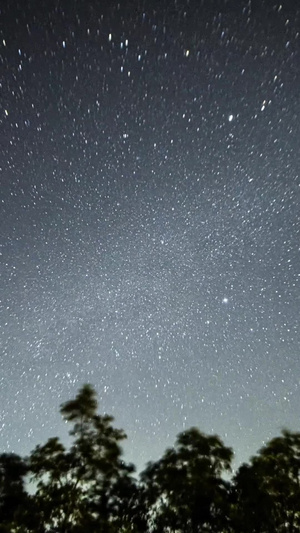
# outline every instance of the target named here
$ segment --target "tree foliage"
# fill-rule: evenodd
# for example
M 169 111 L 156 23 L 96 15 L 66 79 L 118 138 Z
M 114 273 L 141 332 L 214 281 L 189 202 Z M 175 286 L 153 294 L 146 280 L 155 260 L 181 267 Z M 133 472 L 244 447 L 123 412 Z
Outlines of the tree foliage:
M 178 435 L 175 447 L 167 450 L 161 460 L 149 464 L 147 468 L 142 474 L 142 479 L 147 489 L 148 502 L 154 526 L 154 531 L 168 531 L 177 530 L 186 533 L 195 533 L 199 531 L 218 531 L 221 524 L 226 523 L 227 493 L 227 484 L 221 476 L 224 472 L 229 471 L 233 454 L 232 450 L 226 447 L 218 436 L 209 436 L 202 433 L 196 428 L 192 428 Z
M 0 455 L 0 532 L 4 532 L 9 531 L 10 524 L 19 520 L 20 516 L 20 510 L 25 507 L 28 498 L 25 489 L 25 477 L 28 471 L 26 461 L 14 453 L 8 454 L 4 453 Z
M 66 450 L 58 438 L 52 438 L 43 446 L 37 446 L 30 456 L 30 470 L 37 486 L 36 499 L 41 528 L 58 528 L 61 532 L 85 530 L 110 532 L 112 523 L 110 508 L 114 485 L 121 479 L 129 477 L 133 470 L 132 465 L 126 465 L 121 458 L 122 452 L 120 442 L 126 438 L 124 431 L 112 427 L 113 417 L 107 415 L 101 416 L 97 414 L 97 406 L 96 393 L 90 385 L 84 385 L 79 391 L 75 399 L 62 404 L 60 411 L 65 421 L 71 424 L 70 435 L 73 439 L 70 449 Z
M 300 533 L 300 434 L 283 430 L 280 436 L 271 440 L 246 464 L 241 465 L 233 478 L 229 481 L 233 451 L 216 435 L 207 435 L 193 427 L 179 434 L 173 447 L 167 449 L 160 460 L 149 463 L 138 479 L 134 477 L 134 466 L 123 461 L 121 444 L 126 438 L 124 431 L 113 426 L 114 418 L 108 415 L 99 415 L 95 390 L 89 385 L 84 385 L 73 399 L 61 405 L 60 411 L 63 418 L 70 427 L 71 444 L 67 449 L 58 437 L 50 438 L 45 444 L 36 446 L 27 459 L 14 454 L 0 454 L 0 533 L 161 533 Z M 28 480 L 31 484 L 28 491 Z
M 262 533 L 281 532 L 291 533 L 300 531 L 300 433 L 293 433 L 287 430 L 283 430 L 281 436 L 274 438 L 262 448 L 256 456 L 252 458 L 249 465 L 242 465 L 235 476 L 236 506 L 237 510 L 235 520 L 241 531 Z

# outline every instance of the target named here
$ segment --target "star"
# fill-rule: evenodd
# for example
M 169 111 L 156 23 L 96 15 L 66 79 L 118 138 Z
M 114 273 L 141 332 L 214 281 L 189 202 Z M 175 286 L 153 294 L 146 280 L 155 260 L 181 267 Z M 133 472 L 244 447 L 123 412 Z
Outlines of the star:
M 59 405 L 71 398 L 85 381 L 95 385 L 102 411 L 113 415 L 128 435 L 127 457 L 141 466 L 173 444 L 169 436 L 197 423 L 204 432 L 216 431 L 236 452 L 237 461 L 246 460 L 283 426 L 299 430 L 300 369 L 296 355 L 300 344 L 299 156 L 300 120 L 299 98 L 300 72 L 298 65 L 300 7 L 291 8 L 282 3 L 280 17 L 273 9 L 276 2 L 259 2 L 256 10 L 245 10 L 246 2 L 207 2 L 180 0 L 175 14 L 167 7 L 170 2 L 136 2 L 136 9 L 127 9 L 122 1 L 104 2 L 92 2 L 91 10 L 83 10 L 83 2 L 65 2 L 61 21 L 49 2 L 23 2 L 16 12 L 15 2 L 1 2 L 1 80 L 1 238 L 3 265 L 1 272 L 1 316 L 0 401 L 0 453 L 13 450 L 25 454 L 48 437 L 62 434 Z

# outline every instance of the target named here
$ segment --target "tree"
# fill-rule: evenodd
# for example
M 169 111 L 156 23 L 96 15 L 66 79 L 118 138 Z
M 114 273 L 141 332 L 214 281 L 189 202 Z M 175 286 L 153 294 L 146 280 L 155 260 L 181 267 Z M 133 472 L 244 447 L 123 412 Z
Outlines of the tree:
M 259 463 L 249 465 L 245 464 L 241 465 L 234 479 L 233 493 L 231 511 L 231 518 L 233 531 L 240 533 L 274 533 L 274 522 L 272 517 L 273 509 L 273 504 L 272 495 L 264 489 L 263 482 L 264 474 Z
M 252 458 L 249 465 L 242 465 L 235 477 L 235 488 L 237 496 L 237 509 L 236 516 L 240 516 L 240 524 L 236 521 L 238 531 L 261 533 L 282 532 L 292 533 L 300 531 L 300 433 L 293 433 L 287 430 L 283 430 L 281 436 L 273 439 L 260 450 L 257 456 Z
M 118 479 L 112 489 L 109 501 L 110 512 L 115 530 L 119 533 L 144 533 L 148 532 L 147 521 L 147 508 L 145 498 L 145 492 L 135 479 L 127 474 Z
M 45 445 L 36 447 L 31 454 L 30 459 L 30 469 L 32 477 L 36 484 L 36 491 L 34 496 L 35 508 L 35 530 L 43 532 L 48 527 L 59 527 L 62 533 L 69 531 L 69 527 L 78 520 L 83 507 L 82 493 L 81 489 L 74 475 L 73 460 L 71 454 L 67 452 L 65 448 L 58 438 L 52 438 L 47 441 Z
M 207 531 L 225 531 L 228 519 L 228 484 L 221 477 L 224 471 L 229 471 L 233 454 L 231 448 L 227 448 L 218 436 L 209 436 L 202 433 L 196 428 L 192 428 L 178 435 L 175 447 L 167 450 L 160 461 L 149 463 L 141 478 L 146 489 L 149 508 L 148 520 L 155 532 L 179 531 L 183 533 L 195 533 Z
M 64 419 L 70 426 L 71 445 L 67 449 L 57 437 L 51 438 L 43 445 L 38 445 L 26 460 L 14 454 L 0 454 L 0 533 L 123 533 L 275 533 L 300 533 L 300 434 L 283 430 L 280 436 L 272 439 L 250 461 L 239 468 L 232 482 L 225 481 L 223 474 L 230 471 L 233 452 L 215 435 L 210 436 L 200 432 L 197 428 L 192 428 L 178 435 L 174 447 L 167 449 L 160 460 L 148 463 L 138 482 L 133 476 L 134 466 L 123 461 L 121 443 L 126 437 L 124 431 L 113 427 L 113 417 L 97 413 L 98 405 L 95 390 L 89 385 L 84 385 L 79 391 L 75 398 L 61 405 L 60 411 Z M 26 492 L 26 480 L 30 473 L 34 491 Z
M 113 530 L 113 520 L 111 515 L 110 502 L 114 484 L 132 473 L 133 467 L 124 463 L 121 458 L 122 450 L 119 443 L 126 438 L 124 431 L 112 427 L 113 417 L 107 415 L 101 416 L 97 414 L 97 402 L 95 390 L 89 385 L 84 385 L 79 391 L 76 398 L 63 404 L 60 411 L 64 419 L 73 425 L 70 432 L 74 442 L 67 451 L 57 438 L 51 439 L 43 446 L 37 446 L 30 456 L 30 468 L 37 486 L 36 501 L 41 528 L 46 527 L 58 528 L 61 533 L 85 531 L 109 532 Z
M 127 437 L 124 431 L 112 427 L 113 417 L 108 415 L 100 416 L 96 414 L 97 406 L 95 391 L 90 385 L 84 385 L 75 399 L 62 405 L 61 412 L 66 421 L 73 423 L 73 428 L 70 432 L 75 438 L 71 451 L 77 471 L 77 477 L 85 488 L 85 498 L 88 502 L 89 528 L 92 522 L 103 523 L 103 531 L 109 531 L 110 511 L 110 497 L 114 485 L 120 478 L 130 474 L 134 469 L 131 465 L 127 465 L 121 460 L 122 451 L 119 443 Z
M 25 461 L 19 456 L 13 453 L 9 454 L 4 453 L 0 455 L 0 532 L 11 531 L 11 529 L 22 513 L 27 501 L 27 495 L 25 489 L 25 477 L 27 473 L 27 466 Z

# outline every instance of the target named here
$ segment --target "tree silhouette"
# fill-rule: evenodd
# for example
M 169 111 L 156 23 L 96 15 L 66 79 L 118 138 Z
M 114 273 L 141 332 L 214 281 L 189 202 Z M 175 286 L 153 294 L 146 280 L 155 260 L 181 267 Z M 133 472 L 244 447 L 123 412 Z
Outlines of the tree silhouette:
M 61 405 L 60 410 L 62 417 L 70 426 L 71 445 L 67 448 L 57 437 L 51 438 L 44 444 L 36 446 L 28 458 L 24 459 L 14 454 L 0 454 L 0 533 L 214 533 L 300 533 L 300 434 L 283 430 L 280 436 L 272 439 L 246 464 L 241 465 L 232 481 L 225 481 L 224 474 L 230 472 L 233 453 L 217 435 L 207 435 L 192 427 L 178 435 L 174 447 L 167 449 L 160 460 L 148 463 L 138 482 L 133 476 L 134 466 L 123 462 L 121 444 L 126 437 L 124 430 L 113 428 L 113 416 L 97 414 L 98 406 L 95 390 L 89 385 L 83 385 L 75 398 Z M 27 492 L 26 480 L 29 476 L 33 483 Z
M 300 433 L 293 433 L 287 430 L 283 430 L 281 436 L 273 439 L 262 448 L 257 455 L 251 459 L 250 465 L 242 465 L 237 473 L 234 481 L 237 497 L 237 504 L 235 516 L 239 516 L 240 523 L 235 519 L 240 531 L 252 531 L 260 533 L 283 532 L 292 533 L 300 531 Z
M 221 531 L 225 531 L 228 512 L 228 484 L 221 478 L 222 472 L 229 471 L 233 453 L 231 449 L 226 447 L 218 436 L 207 436 L 194 427 L 178 435 L 175 447 L 167 450 L 161 460 L 154 463 L 149 463 L 147 468 L 142 474 L 142 480 L 146 488 L 149 508 L 149 520 L 153 522 L 155 532 L 180 531 L 184 533 L 194 533 L 202 531 Z
M 19 520 L 28 498 L 25 489 L 25 478 L 28 469 L 25 461 L 19 456 L 15 454 L 4 454 L 6 453 L 0 455 L 0 533 L 11 531 L 12 525 Z
M 34 499 L 35 503 L 36 528 L 40 531 L 44 531 L 48 527 L 59 527 L 62 532 L 67 531 L 70 524 L 77 521 L 82 512 L 83 501 L 81 488 L 74 477 L 73 460 L 71 454 L 67 452 L 65 448 L 58 438 L 52 438 L 47 441 L 45 445 L 36 447 L 31 454 L 29 464 L 32 477 L 36 484 L 37 488 Z
M 79 391 L 75 399 L 62 404 L 60 411 L 64 419 L 73 425 L 69 433 L 73 438 L 73 442 L 68 452 L 57 438 L 49 439 L 45 446 L 37 446 L 30 456 L 30 468 L 37 486 L 36 499 L 40 522 L 40 527 L 47 527 L 58 528 L 61 533 L 85 530 L 99 532 L 103 531 L 108 532 L 113 530 L 113 521 L 110 511 L 110 500 L 114 484 L 120 479 L 130 475 L 133 470 L 132 465 L 127 465 L 121 460 L 122 451 L 119 443 L 127 437 L 122 430 L 116 429 L 112 426 L 113 417 L 107 415 L 101 416 L 97 414 L 97 406 L 96 393 L 90 385 L 84 385 Z
M 147 513 L 147 509 L 145 496 L 145 492 L 141 486 L 132 477 L 125 475 L 118 480 L 113 487 L 110 499 L 110 511 L 114 526 L 117 532 L 132 533 L 144 533 L 148 532 Z

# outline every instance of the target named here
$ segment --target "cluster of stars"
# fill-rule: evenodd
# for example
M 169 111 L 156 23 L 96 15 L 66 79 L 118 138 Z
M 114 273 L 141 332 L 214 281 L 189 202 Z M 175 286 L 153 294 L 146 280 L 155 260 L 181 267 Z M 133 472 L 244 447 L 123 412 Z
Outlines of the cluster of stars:
M 246 0 L 232 7 L 182 1 L 128 11 L 119 3 L 86 7 L 78 1 L 76 9 L 4 9 L 2 15 L 6 23 L 1 35 L 0 61 L 4 70 L 1 121 L 4 142 L 1 148 L 3 259 L 2 358 L 0 365 L 1 402 L 0 443 L 2 450 L 29 451 L 38 443 L 66 430 L 59 421 L 58 408 L 85 382 L 91 382 L 98 391 L 101 410 L 113 414 L 129 436 L 128 457 L 140 465 L 162 452 L 180 430 L 194 424 L 204 431 L 219 433 L 244 461 L 283 425 L 295 430 L 298 423 L 299 381 L 300 180 L 298 171 L 300 123 L 298 110 L 299 11 L 287 12 L 283 6 L 262 6 L 255 12 Z

